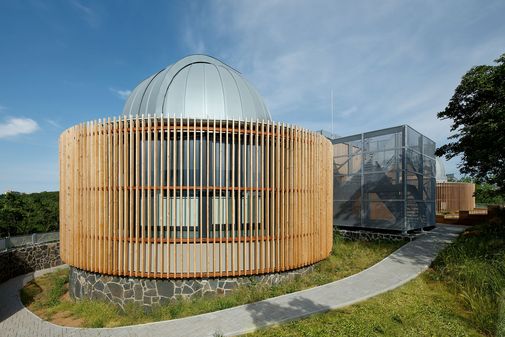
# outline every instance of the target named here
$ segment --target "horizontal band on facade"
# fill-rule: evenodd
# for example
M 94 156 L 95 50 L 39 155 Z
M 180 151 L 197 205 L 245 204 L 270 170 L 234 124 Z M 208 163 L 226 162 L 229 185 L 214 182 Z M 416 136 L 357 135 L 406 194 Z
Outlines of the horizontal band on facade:
M 82 238 L 104 241 L 102 240 L 119 242 L 148 243 L 180 243 L 185 244 L 208 243 L 229 243 L 233 242 L 237 243 L 242 242 L 271 242 L 278 241 L 281 239 L 294 239 L 310 237 L 315 234 L 302 234 L 300 235 L 294 235 L 274 236 L 262 236 L 250 237 L 246 236 L 236 237 L 200 238 L 189 237 L 183 238 L 166 238 L 142 237 L 138 238 L 130 237 L 125 237 L 102 235 L 104 236 L 96 235 L 85 236 Z
M 114 186 L 110 187 L 106 186 L 104 187 L 99 187 L 77 188 L 77 191 L 123 191 L 150 190 L 177 191 L 181 190 L 188 191 L 196 190 L 211 191 L 271 191 L 275 193 L 289 193 L 293 192 L 306 193 L 311 193 L 312 191 L 308 189 L 303 190 L 297 189 L 277 189 L 270 187 L 248 187 L 226 186 Z

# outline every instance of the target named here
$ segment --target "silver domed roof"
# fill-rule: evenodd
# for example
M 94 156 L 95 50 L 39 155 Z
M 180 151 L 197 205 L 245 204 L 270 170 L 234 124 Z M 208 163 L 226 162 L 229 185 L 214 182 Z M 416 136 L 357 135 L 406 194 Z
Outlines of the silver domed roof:
M 123 110 L 123 114 L 133 116 L 144 114 L 152 114 L 188 118 L 234 120 L 256 119 L 266 121 L 271 120 L 270 114 L 258 92 L 237 71 L 218 60 L 204 55 L 192 55 L 182 59 L 144 80 L 134 89 L 128 98 Z

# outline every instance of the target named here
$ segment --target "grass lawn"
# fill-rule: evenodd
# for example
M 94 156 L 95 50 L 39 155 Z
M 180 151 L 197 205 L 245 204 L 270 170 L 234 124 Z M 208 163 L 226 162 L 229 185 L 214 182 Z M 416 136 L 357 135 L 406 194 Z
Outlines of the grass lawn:
M 505 224 L 498 220 L 492 223 L 476 226 L 468 230 L 452 245 L 443 250 L 429 270 L 414 280 L 399 288 L 366 301 L 346 308 L 312 316 L 308 318 L 255 332 L 252 336 L 479 336 L 505 336 Z
M 188 300 L 180 299 L 168 304 L 154 308 L 147 313 L 138 305 L 129 305 L 123 311 L 108 303 L 85 300 L 76 302 L 68 297 L 68 270 L 63 270 L 40 277 L 31 282 L 21 290 L 21 297 L 24 304 L 31 310 L 42 318 L 61 325 L 92 327 L 113 327 L 172 319 L 219 310 L 264 299 L 300 290 L 334 281 L 356 273 L 373 265 L 401 246 L 403 243 L 346 241 L 336 236 L 332 253 L 329 258 L 317 264 L 315 271 L 275 286 L 256 285 L 240 287 L 230 294 L 201 297 Z

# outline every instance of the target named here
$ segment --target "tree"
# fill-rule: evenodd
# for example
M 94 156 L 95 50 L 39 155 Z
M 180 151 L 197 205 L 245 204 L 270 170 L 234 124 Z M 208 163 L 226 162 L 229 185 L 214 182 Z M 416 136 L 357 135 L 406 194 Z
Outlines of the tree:
M 488 183 L 480 183 L 476 181 L 470 177 L 463 177 L 457 181 L 461 182 L 470 183 L 475 183 L 475 191 L 474 195 L 477 204 L 483 204 L 487 205 L 491 204 L 498 205 L 505 205 L 505 196 L 496 194 L 496 186 Z
M 31 233 L 53 231 L 58 230 L 59 224 L 59 219 L 58 192 L 45 192 L 28 194 L 16 192 L 8 192 L 4 194 L 0 194 L 0 237 L 14 235 L 19 235 Z
M 478 182 L 483 182 L 496 186 L 496 194 L 505 195 L 505 53 L 496 60 L 497 65 L 482 65 L 474 67 L 465 74 L 445 110 L 438 113 L 437 117 L 441 119 L 453 119 L 451 130 L 454 134 L 448 138 L 452 141 L 436 150 L 436 156 L 444 156 L 448 159 L 461 155 L 462 161 L 459 167 L 461 173 L 469 175 Z
M 17 234 L 22 226 L 23 221 L 26 216 L 26 212 L 23 206 L 22 195 L 17 192 L 7 192 L 0 200 L 0 232 L 3 236 L 7 235 L 8 236 Z

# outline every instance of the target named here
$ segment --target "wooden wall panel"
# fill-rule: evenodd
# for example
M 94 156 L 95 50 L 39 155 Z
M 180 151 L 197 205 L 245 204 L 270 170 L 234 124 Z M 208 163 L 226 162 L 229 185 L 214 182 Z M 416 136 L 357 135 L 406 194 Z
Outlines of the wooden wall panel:
M 296 127 L 271 122 L 194 120 L 171 117 L 147 116 L 133 118 L 122 117 L 79 124 L 63 132 L 59 144 L 61 192 L 60 196 L 61 256 L 65 262 L 82 269 L 106 274 L 155 278 L 181 278 L 249 275 L 283 271 L 312 264 L 328 256 L 332 247 L 332 145 L 322 136 Z
M 475 184 L 471 183 L 449 182 L 440 183 L 436 182 L 436 212 L 453 212 L 474 210 L 475 206 L 475 199 L 474 195 L 475 191 Z

